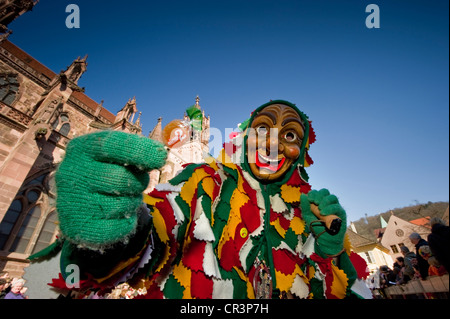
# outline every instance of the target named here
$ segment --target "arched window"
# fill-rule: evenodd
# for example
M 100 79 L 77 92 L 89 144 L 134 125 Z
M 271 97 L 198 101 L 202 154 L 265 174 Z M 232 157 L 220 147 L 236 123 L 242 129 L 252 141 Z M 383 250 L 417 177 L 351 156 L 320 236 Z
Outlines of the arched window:
M 41 211 L 40 206 L 33 206 L 28 212 L 25 218 L 22 223 L 13 243 L 9 250 L 9 251 L 14 252 L 21 253 L 25 253 L 27 249 L 29 243 L 32 238 L 38 224 L 38 222 L 41 216 Z
M 54 187 L 53 178 L 53 174 L 45 173 L 25 183 L 15 198 L 0 224 L 0 250 L 25 254 L 36 252 L 46 247 L 54 240 L 58 230 L 54 205 L 54 198 L 55 194 L 52 188 Z
M 70 124 L 68 123 L 64 123 L 61 127 L 59 131 L 59 133 L 67 137 L 70 131 Z
M 52 126 L 54 130 L 58 131 L 61 135 L 68 137 L 70 131 L 71 126 L 70 128 L 69 118 L 67 114 L 63 113 L 56 119 Z
M 37 241 L 33 249 L 32 254 L 36 253 L 42 250 L 50 245 L 55 239 L 55 235 L 57 231 L 57 214 L 55 210 L 53 210 L 48 216 L 42 228 L 41 232 Z
M 17 79 L 17 75 L 9 74 L 0 74 L 0 101 L 8 105 L 12 105 L 12 104 L 15 100 L 19 90 L 19 84 Z

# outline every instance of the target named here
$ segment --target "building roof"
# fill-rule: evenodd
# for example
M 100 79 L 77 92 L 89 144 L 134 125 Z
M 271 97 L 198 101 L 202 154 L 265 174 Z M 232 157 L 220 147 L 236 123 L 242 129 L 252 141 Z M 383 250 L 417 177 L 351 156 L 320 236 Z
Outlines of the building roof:
M 54 78 L 57 74 L 38 61 L 21 49 L 12 43 L 8 40 L 6 40 L 1 43 L 1 47 L 2 47 L 9 52 L 15 57 L 21 61 L 27 66 L 31 68 L 35 71 L 43 75 L 50 80 Z M 95 112 L 99 106 L 99 103 L 95 101 L 88 96 L 84 92 L 73 91 L 71 96 L 81 102 Z M 116 122 L 115 121 L 115 115 L 106 109 L 102 107 L 99 114 L 112 123 Z
M 425 227 L 430 228 L 430 216 L 425 217 L 409 221 L 411 223 L 416 225 Z
M 21 61 L 26 65 L 30 67 L 34 70 L 42 74 L 47 78 L 52 79 L 57 74 L 39 62 L 28 54 L 12 43 L 8 40 L 6 40 L 1 43 L 2 47 L 13 55 Z
M 348 229 L 347 230 L 347 234 L 351 243 L 352 247 L 356 248 L 373 244 L 377 244 L 377 242 L 358 234 L 352 230 Z
M 73 91 L 71 96 L 75 98 L 90 108 L 95 111 L 99 106 L 99 103 L 98 103 L 85 94 L 81 92 L 75 91 Z M 102 107 L 102 108 L 99 115 L 103 116 L 104 117 L 113 124 L 115 121 L 115 117 L 117 117 L 106 109 Z

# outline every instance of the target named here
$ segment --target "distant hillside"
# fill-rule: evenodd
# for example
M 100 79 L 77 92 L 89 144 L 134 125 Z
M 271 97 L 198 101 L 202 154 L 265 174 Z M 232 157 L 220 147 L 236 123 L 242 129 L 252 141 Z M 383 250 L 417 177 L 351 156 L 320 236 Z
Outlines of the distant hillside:
M 426 204 L 420 204 L 401 208 L 397 208 L 392 210 L 394 215 L 407 221 L 409 221 L 429 216 L 432 217 L 440 217 L 441 219 L 449 204 L 448 202 L 429 202 Z M 385 221 L 388 222 L 391 215 L 391 211 L 390 211 L 373 216 L 367 216 L 353 222 L 355 226 L 358 233 L 359 234 L 370 239 L 376 240 L 374 230 L 381 228 L 380 216 L 382 216 Z

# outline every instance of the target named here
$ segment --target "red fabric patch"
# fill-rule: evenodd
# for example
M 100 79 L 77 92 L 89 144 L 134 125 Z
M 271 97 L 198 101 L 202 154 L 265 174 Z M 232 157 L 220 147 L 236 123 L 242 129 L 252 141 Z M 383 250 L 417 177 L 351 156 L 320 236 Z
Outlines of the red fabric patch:
M 256 288 L 253 286 L 254 284 L 254 279 L 256 278 L 254 278 L 256 274 L 256 269 L 255 265 L 252 265 L 252 266 L 249 271 L 248 273 L 248 277 L 250 281 L 251 285 L 252 284 L 253 288 Z
M 257 203 L 256 190 L 253 189 L 244 178 L 243 183 L 243 187 L 244 191 L 247 195 L 252 203 L 254 203 L 255 206 L 257 206 Z M 238 167 L 239 172 L 242 177 L 243 175 L 242 170 Z
M 200 166 L 200 168 L 204 168 L 203 169 L 209 176 L 213 176 L 216 173 L 214 169 L 210 166 L 205 164 L 205 165 Z
M 246 201 L 248 202 L 241 207 L 240 206 L 240 211 L 241 217 L 245 225 L 249 232 L 250 233 L 257 229 L 260 225 L 261 221 L 260 216 L 260 212 L 259 207 L 254 204 L 254 203 L 250 201 Z
M 206 243 L 205 241 L 201 241 L 193 239 L 193 240 L 187 249 L 184 251 L 182 259 L 184 265 L 185 265 L 192 270 L 195 271 L 203 270 L 203 262 Z
M 234 265 L 235 266 L 240 265 L 239 257 L 234 244 L 232 240 L 229 240 L 222 246 L 221 257 L 219 262 L 223 269 L 227 271 L 231 271 Z
M 287 230 L 290 226 L 290 221 L 285 218 L 282 214 L 275 212 L 272 210 L 271 209 L 270 216 L 270 222 L 272 223 L 278 220 L 279 223 L 282 229 Z
M 289 180 L 285 183 L 290 186 L 298 187 L 300 186 L 301 193 L 307 194 L 310 190 L 311 192 L 311 186 L 307 182 L 302 179 L 298 170 L 297 168 L 293 173 L 289 179 Z
M 76 288 L 73 290 L 81 291 L 90 289 L 107 288 L 107 284 L 100 284 L 96 281 L 94 279 L 92 275 L 88 274 L 86 274 L 88 278 L 85 280 L 80 280 L 78 283 L 80 287 L 81 288 Z M 68 289 L 67 284 L 61 273 L 59 273 L 58 278 L 56 278 L 52 279 L 52 283 L 48 283 L 49 286 L 61 289 L 66 290 Z
M 283 229 L 288 230 L 288 229 L 290 226 L 290 221 L 283 216 L 284 215 L 278 214 L 276 215 L 278 215 L 278 219 L 280 224 Z
M 294 217 L 297 217 L 302 218 L 302 214 L 300 208 L 296 207 L 293 207 L 294 213 Z
M 227 155 L 231 157 L 236 151 L 237 149 L 236 145 L 231 142 L 228 142 L 223 144 L 223 147 Z
M 278 216 L 277 217 L 277 213 L 275 213 L 271 208 L 270 214 L 269 218 L 270 217 L 269 221 L 270 219 L 270 222 L 274 222 L 276 221 Z
M 331 294 L 331 288 L 334 277 L 332 270 L 331 264 L 332 262 L 332 258 L 327 258 L 325 259 L 321 257 L 315 253 L 313 253 L 310 257 L 311 260 L 316 262 L 318 265 L 321 271 L 325 276 L 325 281 L 326 285 L 325 294 L 328 300 L 329 299 L 338 299 L 335 295 Z
M 193 271 L 191 275 L 191 295 L 193 298 L 204 299 L 210 299 L 212 298 L 213 286 L 213 281 L 204 274 L 203 272 L 199 271 Z
M 153 190 L 152 195 L 153 197 L 165 199 L 162 201 L 158 202 L 154 205 L 159 211 L 164 220 L 166 227 L 166 232 L 173 241 L 174 237 L 172 230 L 176 226 L 176 222 L 175 215 L 171 206 L 169 202 L 166 197 L 168 193 L 169 192 L 162 192 L 154 191 Z
M 367 270 L 367 264 L 365 260 L 360 256 L 357 253 L 351 252 L 350 257 L 349 255 L 350 260 L 354 267 L 357 273 L 357 277 L 361 279 L 363 279 L 367 278 L 370 274 Z
M 291 254 L 287 251 L 283 249 L 279 249 L 279 250 L 272 249 L 272 252 L 275 269 L 286 275 L 289 275 L 293 273 L 295 269 L 296 261 Z
M 300 187 L 301 193 L 306 194 L 308 194 L 311 190 L 311 186 L 307 183 L 302 181 L 302 183 Z
M 298 169 L 295 169 L 293 173 L 289 179 L 286 183 L 287 185 L 292 186 L 297 186 L 301 185 L 302 181 L 300 175 L 298 171 Z

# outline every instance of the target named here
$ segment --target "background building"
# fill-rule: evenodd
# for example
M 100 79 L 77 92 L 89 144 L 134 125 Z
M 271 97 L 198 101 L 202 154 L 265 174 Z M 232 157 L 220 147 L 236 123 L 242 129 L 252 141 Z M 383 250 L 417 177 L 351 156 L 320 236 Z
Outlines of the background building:
M 390 218 L 383 235 L 381 239 L 381 244 L 385 247 L 389 248 L 391 255 L 394 260 L 398 257 L 402 257 L 403 256 L 400 249 L 402 246 L 406 246 L 410 251 L 415 252 L 415 245 L 410 242 L 409 235 L 414 232 L 418 233 L 423 239 L 427 240 L 428 234 L 432 233 L 431 232 L 431 228 L 428 223 L 428 227 L 422 225 L 418 225 L 412 221 L 409 222 L 398 217 L 393 214 Z
M 359 254 L 367 263 L 368 269 L 371 274 L 375 273 L 381 266 L 386 265 L 392 268 L 393 260 L 390 254 L 389 250 L 378 242 L 367 238 L 357 233 L 356 230 L 347 229 L 347 234 L 354 252 Z
M 157 184 L 166 183 L 180 171 L 183 169 L 183 165 L 190 163 L 199 163 L 204 162 L 204 157 L 209 154 L 209 145 L 208 145 L 210 137 L 209 131 L 210 127 L 210 116 L 206 117 L 199 104 L 200 99 L 197 95 L 195 106 L 196 108 L 202 111 L 202 130 L 192 129 L 190 137 L 188 141 L 179 147 L 171 149 L 168 155 L 166 165 L 159 170 L 155 170 L 150 173 L 150 183 L 146 192 L 151 191 Z M 162 118 L 159 118 L 157 124 L 148 137 L 163 143 L 162 136 L 163 129 L 162 122 Z M 191 120 L 189 118 L 185 113 L 183 119 L 186 124 Z

